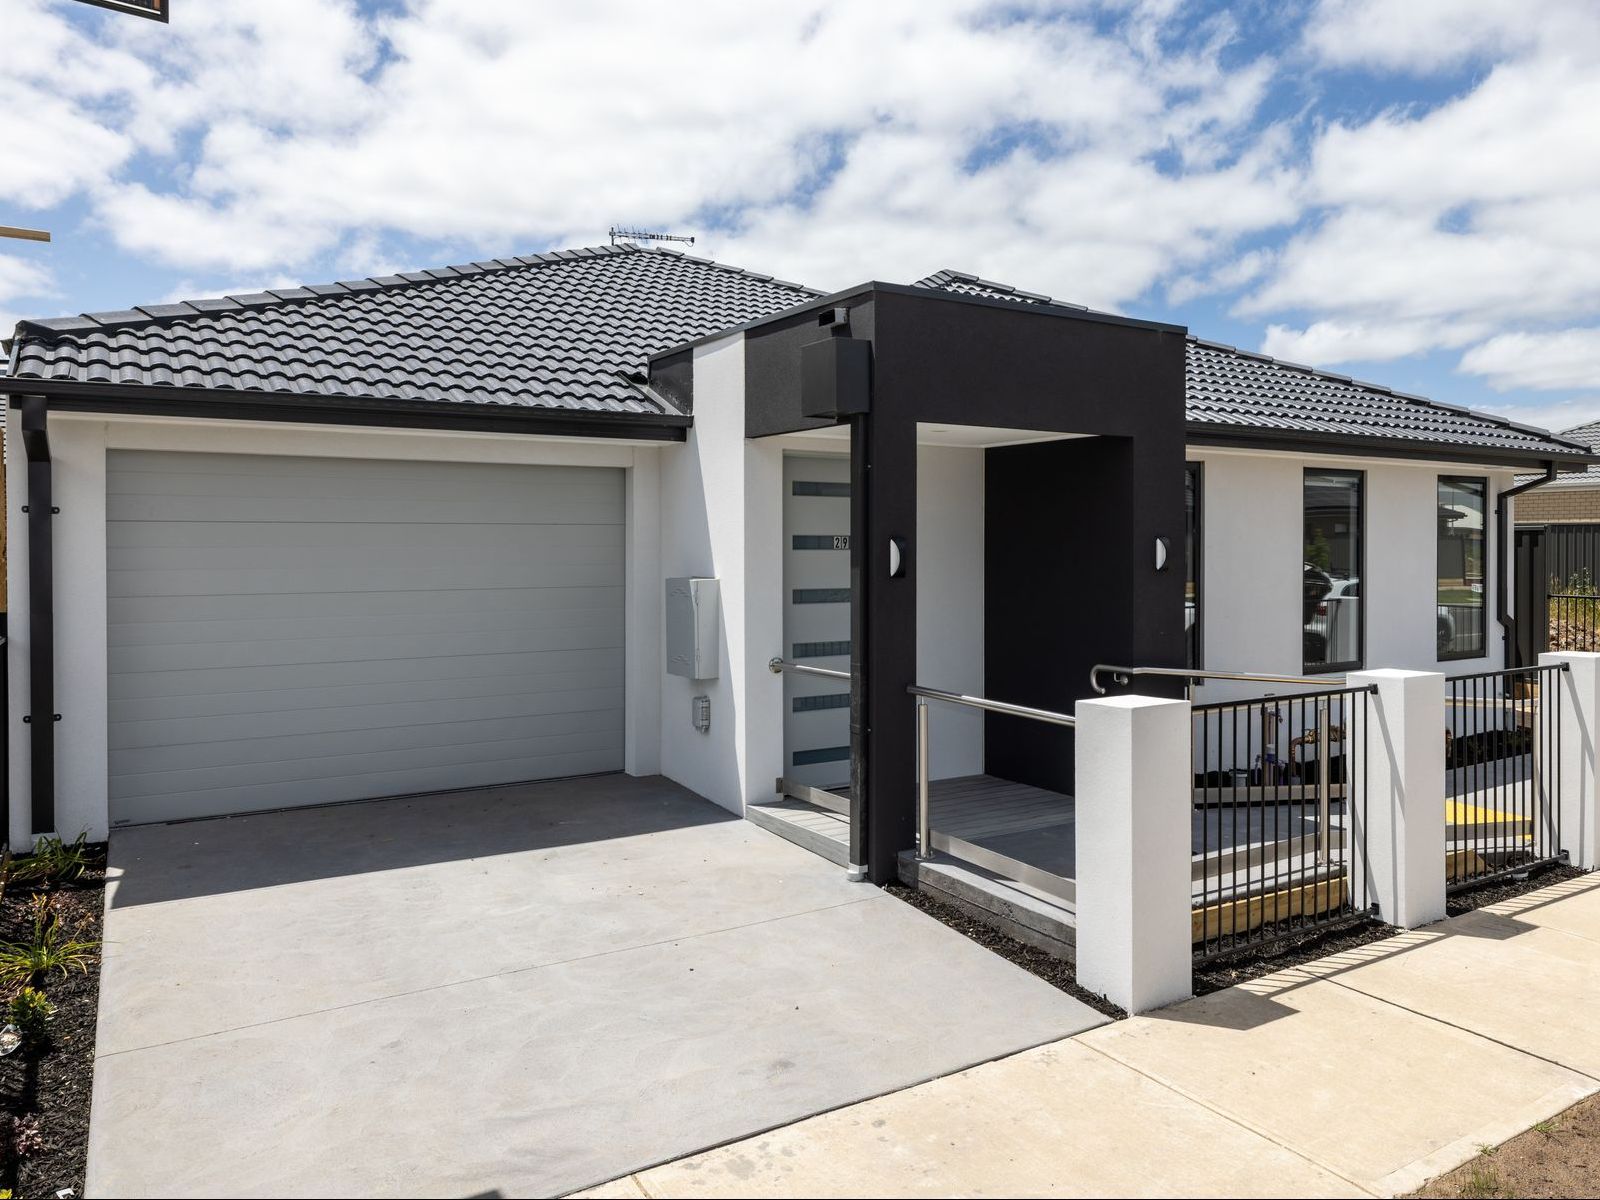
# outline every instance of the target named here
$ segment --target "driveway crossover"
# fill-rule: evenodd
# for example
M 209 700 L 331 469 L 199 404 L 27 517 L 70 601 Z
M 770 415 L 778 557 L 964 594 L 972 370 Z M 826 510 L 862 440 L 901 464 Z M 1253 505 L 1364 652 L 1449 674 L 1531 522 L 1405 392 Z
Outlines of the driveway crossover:
M 572 1190 L 1081 1031 L 1102 1021 L 1094 1012 L 889 896 L 665 781 L 608 776 L 461 794 L 122 830 L 113 836 L 88 1183 L 89 1195 L 542 1195 Z

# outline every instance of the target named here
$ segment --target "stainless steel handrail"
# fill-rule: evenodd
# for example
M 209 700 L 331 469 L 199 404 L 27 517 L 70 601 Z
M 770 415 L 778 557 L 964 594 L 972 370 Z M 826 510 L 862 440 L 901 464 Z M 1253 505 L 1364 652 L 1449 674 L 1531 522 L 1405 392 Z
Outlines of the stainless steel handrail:
M 1072 728 L 1076 725 L 1075 717 L 1066 714 L 1027 707 L 919 685 L 911 685 L 906 690 L 916 698 L 918 789 L 918 832 L 916 856 L 920 860 L 931 858 L 934 850 L 931 824 L 930 775 L 929 701 L 933 700 Z
M 907 690 L 912 695 L 981 709 L 989 711 L 1071 727 L 1076 725 L 1075 717 L 1065 714 L 1022 706 L 912 684 Z
M 1192 669 L 1143 667 L 1135 668 L 1105 664 L 1097 664 L 1091 668 L 1089 679 L 1091 687 L 1097 694 L 1105 694 L 1107 690 L 1098 679 L 1102 672 L 1112 673 L 1113 682 L 1124 685 L 1130 683 L 1133 677 L 1146 676 L 1182 679 L 1187 682 L 1204 679 L 1283 684 L 1295 684 L 1341 688 L 1348 685 L 1345 675 L 1294 676 L 1266 673 L 1213 671 Z
M 810 666 L 783 659 L 779 657 L 774 657 L 768 661 L 768 669 L 774 674 L 789 673 L 848 681 L 853 678 L 849 672 Z

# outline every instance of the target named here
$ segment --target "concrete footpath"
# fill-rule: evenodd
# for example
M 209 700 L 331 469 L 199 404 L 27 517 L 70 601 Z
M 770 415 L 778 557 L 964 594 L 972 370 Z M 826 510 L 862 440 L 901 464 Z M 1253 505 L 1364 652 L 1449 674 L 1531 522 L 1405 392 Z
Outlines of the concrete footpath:
M 1407 1192 L 1600 1088 L 1600 877 L 1590 876 L 1158 1012 L 1109 1026 L 613 1181 L 584 1196 L 1383 1196 Z

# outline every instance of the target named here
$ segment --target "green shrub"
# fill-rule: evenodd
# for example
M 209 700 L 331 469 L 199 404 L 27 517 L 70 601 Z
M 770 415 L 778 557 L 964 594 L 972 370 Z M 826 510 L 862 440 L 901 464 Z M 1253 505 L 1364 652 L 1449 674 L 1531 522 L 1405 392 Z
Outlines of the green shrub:
M 71 937 L 64 929 L 48 896 L 38 896 L 29 906 L 32 913 L 31 936 L 26 942 L 0 944 L 0 983 L 30 984 L 39 976 L 53 971 L 64 974 L 73 969 L 85 972 L 98 951 L 99 943 Z
M 89 869 L 99 865 L 97 855 L 87 847 L 87 832 L 82 832 L 70 844 L 57 837 L 40 837 L 31 855 L 11 860 L 6 880 L 27 886 L 52 888 L 79 881 Z
M 7 1005 L 6 1015 L 9 1024 L 13 1025 L 22 1036 L 24 1045 L 39 1046 L 45 1041 L 48 1027 L 56 1011 L 55 1007 L 40 990 L 32 987 L 24 987 Z

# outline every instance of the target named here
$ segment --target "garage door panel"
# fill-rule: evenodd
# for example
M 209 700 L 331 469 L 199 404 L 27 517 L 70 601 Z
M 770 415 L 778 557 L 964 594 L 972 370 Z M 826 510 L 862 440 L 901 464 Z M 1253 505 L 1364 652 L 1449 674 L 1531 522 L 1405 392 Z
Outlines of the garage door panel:
M 119 596 L 252 595 L 309 591 L 328 592 L 460 591 L 459 570 L 430 564 L 373 568 L 321 568 L 306 579 L 282 568 L 223 570 L 121 570 L 108 572 L 108 581 Z M 483 566 L 483 586 L 494 588 L 522 588 L 623 586 L 623 564 L 566 564 L 535 561 L 517 562 L 496 561 Z
M 116 641 L 122 646 L 149 646 L 354 637 L 363 635 L 425 637 L 446 633 L 511 634 L 567 630 L 601 630 L 613 633 L 623 610 L 621 595 L 615 595 L 610 604 L 553 608 L 536 612 L 514 611 L 456 613 L 448 610 L 379 616 L 333 616 L 246 620 L 222 619 L 133 623 L 116 633 Z
M 436 709 L 412 714 L 407 724 L 400 718 L 386 724 L 364 722 L 357 713 L 330 713 L 329 725 L 303 732 L 279 733 L 275 726 L 300 725 L 291 714 L 271 714 L 253 721 L 233 722 L 233 738 L 198 738 L 199 731 L 170 730 L 170 736 L 184 740 L 155 744 L 118 746 L 120 763 L 128 773 L 219 767 L 259 767 L 279 761 L 290 766 L 325 759 L 364 759 L 390 755 L 397 751 L 421 753 L 429 750 L 508 743 L 536 744 L 545 739 L 583 734 L 597 736 L 608 731 L 607 708 L 510 715 L 493 711 L 484 717 L 441 720 Z
M 605 609 L 620 616 L 624 600 L 621 586 L 557 588 L 521 588 L 433 589 L 408 592 L 272 593 L 262 595 L 170 596 L 113 597 L 108 604 L 108 619 L 111 625 L 152 627 L 165 623 L 186 623 L 216 620 L 267 621 L 328 617 L 375 618 L 415 614 L 444 619 L 494 613 L 529 614 L 560 611 Z
M 395 700 L 395 688 L 389 683 L 124 698 L 112 698 L 109 715 L 113 724 L 218 716 L 246 716 L 259 713 L 386 704 Z M 499 696 L 536 696 L 551 692 L 609 689 L 619 693 L 624 685 L 624 672 L 620 666 L 601 671 L 547 672 L 532 677 L 521 673 L 490 677 L 475 675 L 452 678 L 409 681 L 403 692 L 413 702 L 443 703 Z
M 241 558 L 246 566 L 256 559 L 279 561 L 290 555 L 327 555 L 340 552 L 359 552 L 373 561 L 385 554 L 399 556 L 471 552 L 508 555 L 530 553 L 590 556 L 622 546 L 622 529 L 611 525 L 561 524 L 458 525 L 445 523 L 392 525 L 332 523 L 320 526 L 301 523 L 235 524 L 236 536 L 229 536 L 229 524 L 209 522 L 195 527 L 203 536 L 174 538 L 164 534 L 162 539 L 121 537 L 107 547 L 109 566 L 201 567 L 231 565 Z M 172 529 L 187 535 L 188 527 L 167 526 Z M 290 564 L 298 566 L 302 560 L 292 557 Z
M 436 631 L 427 635 L 424 643 L 416 632 L 366 637 L 355 636 L 260 639 L 248 641 L 124 645 L 109 653 L 109 673 L 207 669 L 218 670 L 304 663 L 358 662 L 374 659 L 486 656 L 508 653 L 536 653 L 566 650 L 603 650 L 620 648 L 615 628 L 581 626 L 481 632 Z
M 111 790 L 114 822 L 166 819 L 621 769 L 623 732 L 623 486 L 616 469 L 539 467 L 116 452 L 108 458 L 108 582 Z
M 297 805 L 334 803 L 355 799 L 492 786 L 509 781 L 596 774 L 613 770 L 612 763 L 620 752 L 620 743 L 600 749 L 432 766 L 413 766 L 346 777 L 305 779 L 292 785 Z M 165 789 L 158 795 L 164 820 L 177 820 L 215 815 L 220 812 L 254 812 L 284 806 L 285 785 L 277 783 L 188 791 Z M 149 797 L 133 797 L 120 799 L 123 807 L 146 807 L 155 802 Z
M 373 774 L 396 774 L 409 769 L 430 769 L 486 762 L 524 761 L 576 753 L 591 754 L 620 749 L 621 731 L 589 728 L 576 732 L 494 741 L 448 742 L 441 745 L 402 746 L 380 756 L 369 753 L 332 754 L 297 758 L 262 758 L 234 764 L 128 772 L 119 776 L 111 793 L 114 802 L 119 799 L 152 798 L 159 800 L 170 792 L 215 791 L 248 786 L 280 785 L 283 795 L 299 801 L 299 786 L 308 782 L 363 779 Z M 374 793 L 344 792 L 338 799 L 360 798 Z
M 188 696 L 241 691 L 383 683 L 401 688 L 419 680 L 539 675 L 549 672 L 621 670 L 623 655 L 620 649 L 601 652 L 590 650 L 564 650 L 533 654 L 503 654 L 462 658 L 368 660 L 361 662 L 277 665 L 227 671 L 208 670 L 153 672 L 109 676 L 108 685 L 111 700 L 131 700 L 146 696 Z
M 450 464 L 388 460 L 319 459 L 155 452 L 149 469 L 128 469 L 124 461 L 108 463 L 108 494 L 134 502 L 144 497 L 254 500 L 267 507 L 289 499 L 384 502 L 391 510 L 412 504 L 424 506 L 442 502 L 480 506 L 486 522 L 541 520 L 548 504 L 576 502 L 590 504 L 584 520 L 622 520 L 621 498 L 604 471 L 586 467 L 545 466 L 537 468 L 473 465 L 454 472 Z M 179 520 L 214 519 L 214 511 L 190 508 L 180 511 Z M 467 489 L 460 485 L 463 470 L 477 472 Z M 415 514 L 403 511 L 388 519 L 414 519 Z
M 525 524 L 527 514 L 508 514 L 495 503 L 445 498 L 399 504 L 391 498 L 328 498 L 317 496 L 282 496 L 267 498 L 230 495 L 205 497 L 206 509 L 202 519 L 193 511 L 197 496 L 115 495 L 107 495 L 130 520 L 184 523 L 191 520 L 255 522 L 358 522 L 389 523 Z M 597 513 L 586 498 L 561 496 L 507 501 L 503 503 L 535 505 L 541 523 L 609 525 L 621 517 L 621 502 Z
M 180 745 L 198 742 L 213 742 L 422 725 L 437 720 L 439 712 L 448 711 L 452 722 L 479 722 L 567 714 L 613 714 L 622 702 L 621 689 L 588 687 L 458 698 L 446 707 L 433 700 L 375 701 L 360 704 L 312 706 L 170 718 L 145 717 L 120 723 L 110 745 L 116 749 Z

